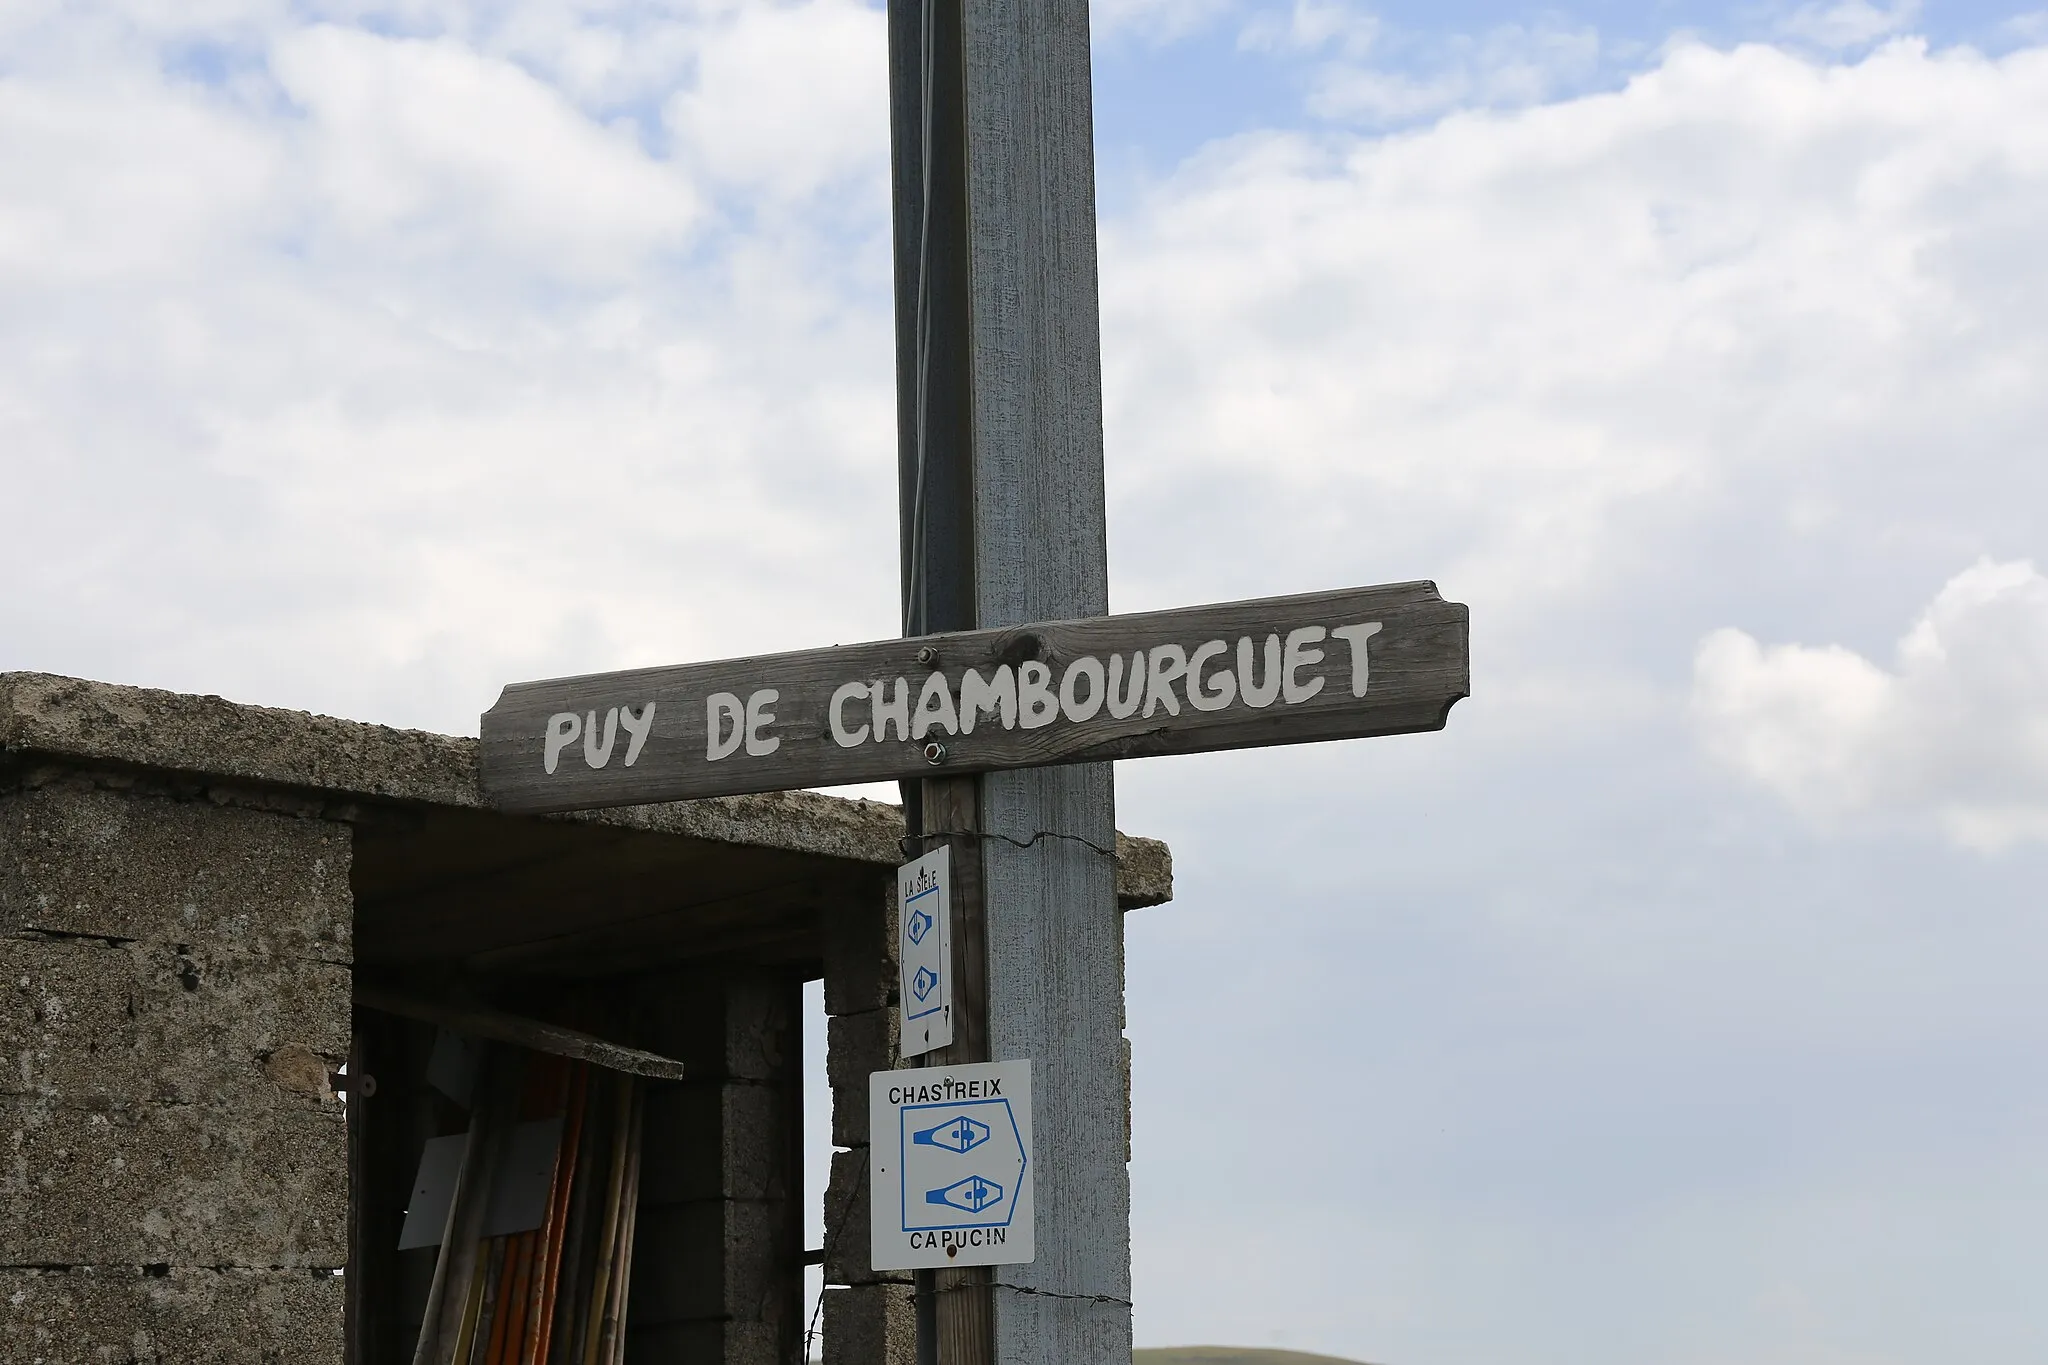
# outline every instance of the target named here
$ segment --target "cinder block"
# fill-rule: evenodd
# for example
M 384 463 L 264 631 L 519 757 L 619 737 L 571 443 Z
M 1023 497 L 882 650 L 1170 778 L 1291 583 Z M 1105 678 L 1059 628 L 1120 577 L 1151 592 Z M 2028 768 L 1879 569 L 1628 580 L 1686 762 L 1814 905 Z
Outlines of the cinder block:
M 722 1285 L 724 1274 L 725 1223 L 723 1201 L 712 1200 L 676 1205 L 640 1208 L 635 1229 L 634 1268 L 630 1297 L 630 1319 L 637 1325 L 650 1326 L 721 1319 L 726 1313 Z
M 880 1283 L 851 1287 L 836 1287 L 825 1290 L 822 1316 L 824 1365 L 916 1365 L 915 1300 L 910 1286 L 893 1283 Z
M 800 987 L 785 975 L 768 973 L 748 974 L 730 973 L 726 979 L 726 1075 L 737 1080 L 768 1081 L 784 1079 L 800 1066 Z
M 897 911 L 894 879 L 892 875 L 869 897 L 835 899 L 824 908 L 820 917 L 824 954 L 824 991 L 826 1012 L 831 1015 L 855 1014 L 896 1004 L 898 972 L 894 956 Z
M 627 1365 L 726 1365 L 725 1324 L 715 1320 L 632 1326 L 627 1333 L 625 1357 Z M 637 1294 L 629 1311 L 629 1320 L 638 1323 Z
M 346 1134 L 341 1114 L 304 1109 L 150 1106 L 131 1109 L 76 1108 L 38 1097 L 0 1098 L 0 1144 L 8 1159 L 0 1167 L 0 1265 L 180 1265 L 316 1269 L 342 1266 L 346 1258 Z
M 646 1100 L 641 1198 L 643 1205 L 664 1205 L 720 1199 L 724 1192 L 722 1112 L 725 1086 L 722 1082 L 688 1082 L 650 1087 Z
M 775 1303 L 795 1275 L 800 1249 L 787 1243 L 784 1206 L 756 1201 L 709 1201 L 662 1207 L 641 1206 L 636 1223 L 631 1317 L 646 1325 L 716 1319 L 751 1321 L 772 1317 Z
M 858 1285 L 887 1282 L 910 1283 L 909 1271 L 876 1271 L 871 1266 L 870 1175 L 867 1147 L 833 1153 L 825 1204 L 826 1256 L 824 1271 L 825 1283 L 835 1285 Z
M 783 1328 L 768 1323 L 705 1321 L 636 1328 L 627 1332 L 626 1365 L 781 1365 L 798 1358 L 783 1342 Z
M 800 1195 L 792 1138 L 801 1122 L 799 1093 L 790 1087 L 731 1082 L 660 1087 L 649 1095 L 645 1137 L 651 1151 L 643 1172 L 643 1203 L 664 1204 L 704 1199 L 782 1199 Z
M 899 1037 L 899 1022 L 895 1007 L 827 1018 L 827 1072 L 831 1095 L 832 1141 L 837 1147 L 863 1146 L 868 1140 L 868 1087 L 870 1073 L 895 1068 Z
M 346 1291 L 340 1277 L 303 1271 L 246 1271 L 167 1267 L 160 1275 L 125 1267 L 58 1270 L 0 1270 L 0 1360 L 45 1365 L 144 1365 L 269 1365 L 283 1361 L 309 1365 L 341 1365 Z
M 163 944 L 0 937 L 0 1094 L 38 1095 L 71 1107 L 103 1108 L 147 1104 L 322 1107 L 339 1116 L 340 1104 L 325 1087 L 325 1073 L 343 1063 L 350 1043 L 350 969 L 322 962 L 246 956 L 191 945 L 185 953 Z M 318 1064 L 288 1069 L 274 1059 L 300 1055 Z
M 800 986 L 785 972 L 730 967 L 659 975 L 641 980 L 634 989 L 633 1004 L 638 1023 L 636 1042 L 685 1062 L 693 1078 L 768 1081 L 789 1075 L 800 1063 Z
M 740 1320 L 726 1323 L 724 1365 L 781 1365 L 795 1358 L 795 1344 L 785 1340 L 786 1326 L 781 1321 Z
M 89 786 L 80 781 L 19 791 L 0 800 L 0 932 L 32 930 L 169 944 L 231 945 L 239 953 L 350 961 L 353 912 L 350 884 L 351 829 L 342 823 Z

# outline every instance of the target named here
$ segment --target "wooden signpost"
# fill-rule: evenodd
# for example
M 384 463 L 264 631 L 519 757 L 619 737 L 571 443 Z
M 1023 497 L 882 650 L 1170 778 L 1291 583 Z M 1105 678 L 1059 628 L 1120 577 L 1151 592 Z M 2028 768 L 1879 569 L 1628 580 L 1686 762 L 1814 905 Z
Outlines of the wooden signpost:
M 540 812 L 1435 730 L 1469 689 L 1466 607 L 1443 601 L 1430 583 L 1409 583 L 1160 612 L 947 634 L 728 661 L 514 684 L 482 719 L 481 776 L 486 793 L 502 810 Z
M 1469 687 L 1466 610 L 1423 581 L 1126 616 L 1108 616 L 1087 0 L 888 0 L 904 640 L 514 685 L 482 720 L 481 778 L 487 795 L 505 810 L 545 812 L 879 780 L 901 781 L 911 848 L 948 848 L 951 1039 L 917 1058 L 932 1071 L 874 1076 L 875 1095 L 900 1094 L 890 1075 L 1028 1075 L 1028 1145 L 1034 1254 L 916 1269 L 917 1365 L 1129 1365 L 1131 1330 L 1125 1063 L 1122 921 L 1114 900 L 1112 759 L 1437 730 Z M 902 1189 L 899 1234 L 915 1241 L 1009 1218 L 999 1201 L 1021 1194 L 1018 1175 L 936 1155 L 995 1152 L 998 1124 L 964 1111 L 888 1124 L 925 1190 Z M 895 1264 L 925 1267 L 923 1243 Z

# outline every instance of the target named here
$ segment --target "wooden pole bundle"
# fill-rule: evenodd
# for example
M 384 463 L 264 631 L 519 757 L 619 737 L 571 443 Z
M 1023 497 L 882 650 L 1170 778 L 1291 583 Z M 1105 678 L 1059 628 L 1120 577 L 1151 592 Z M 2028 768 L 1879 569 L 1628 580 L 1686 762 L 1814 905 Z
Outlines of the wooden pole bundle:
M 532 1058 L 505 1046 L 479 1082 L 472 1129 L 439 1257 L 414 1365 L 622 1365 L 639 1187 L 644 1088 L 634 1076 L 558 1056 Z M 504 1166 L 516 1118 L 551 1118 L 563 1119 L 540 1227 L 507 1235 L 483 1237 L 493 1184 Z

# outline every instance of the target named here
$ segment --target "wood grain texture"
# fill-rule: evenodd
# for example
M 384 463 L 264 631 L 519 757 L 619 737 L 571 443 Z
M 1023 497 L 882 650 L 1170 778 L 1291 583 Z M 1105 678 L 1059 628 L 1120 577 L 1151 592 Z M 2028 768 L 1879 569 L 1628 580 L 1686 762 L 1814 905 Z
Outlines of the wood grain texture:
M 920 803 L 926 850 L 944 840 L 951 848 L 952 883 L 949 895 L 954 982 L 954 1040 L 916 1063 L 943 1066 L 989 1061 L 990 1057 L 988 982 L 987 911 L 981 805 L 982 778 L 966 776 L 924 781 Z M 931 1323 L 939 1365 L 992 1365 L 997 1360 L 990 1270 L 985 1266 L 936 1271 L 919 1279 L 934 1296 Z
M 1055 677 L 1076 657 L 1108 654 L 1118 641 L 1099 624 L 1035 632 L 1026 622 L 1107 616 L 1108 602 L 1089 37 L 1087 0 L 966 0 L 963 39 L 968 109 L 972 285 L 977 622 L 1060 651 Z M 1106 758 L 1271 742 L 1285 730 L 1251 707 L 1199 713 L 1190 704 L 1172 724 L 1137 712 L 1114 734 L 1057 724 L 1060 768 L 991 763 L 981 785 L 990 1057 L 1033 1059 L 1037 1260 L 993 1269 L 995 1360 L 1004 1365 L 1126 1365 L 1130 1358 L 1129 1190 L 1121 1121 L 1123 974 L 1121 922 L 1115 906 L 1112 772 Z M 1137 623 L 1139 632 L 1188 633 L 1182 647 L 1258 633 L 1251 616 L 1225 607 L 1212 616 Z M 1453 698 L 1442 697 L 1426 720 L 1408 691 L 1400 719 L 1351 717 L 1362 733 L 1381 724 L 1439 726 Z M 1440 612 L 1433 589 L 1419 585 L 1373 602 Z M 1290 720 L 1304 739 L 1326 724 L 1305 707 Z M 1344 615 L 1360 604 L 1336 600 L 1303 609 Z M 1452 666 L 1462 690 L 1462 648 Z
M 687 1078 L 683 1062 L 556 1025 L 496 1011 L 423 999 L 359 983 L 354 988 L 354 1005 L 441 1026 L 464 1036 L 514 1045 L 558 1057 L 580 1060 L 627 1074 L 665 1080 L 681 1080 Z
M 947 746 L 940 772 L 955 774 L 1436 730 L 1469 689 L 1468 610 L 1442 600 L 1432 583 L 1414 582 L 1120 616 L 1086 616 L 1101 592 L 1039 562 L 1064 557 L 1069 533 L 1084 553 L 1100 539 L 1083 510 L 1087 499 L 1061 493 L 1063 475 L 1002 475 L 1005 458 L 999 441 L 983 460 L 1019 522 L 1003 533 L 985 508 L 979 513 L 980 609 L 999 627 L 754 658 L 515 684 L 481 721 L 480 777 L 488 798 L 505 811 L 556 811 L 937 775 L 921 749 L 927 738 Z M 843 684 L 873 685 L 892 700 L 901 690 L 911 717 L 932 673 L 945 675 L 947 704 L 960 713 L 967 671 L 988 684 L 1042 664 L 1048 692 L 1059 693 L 1076 661 L 1122 659 L 1126 693 L 1139 666 L 1131 656 L 1170 646 L 1190 657 L 1211 640 L 1222 644 L 1201 666 L 1201 691 L 1213 700 L 1228 686 L 1233 695 L 1215 710 L 1196 706 L 1190 678 L 1169 678 L 1155 701 L 1150 676 L 1138 706 L 1119 719 L 1114 697 L 1083 720 L 1061 709 L 1033 728 L 1019 705 L 1008 727 L 1001 707 L 982 709 L 970 734 L 940 724 L 906 736 L 891 722 L 878 742 L 874 702 L 864 691 L 843 703 L 840 723 L 862 740 L 846 748 L 832 735 L 831 699 Z M 772 751 L 708 759 L 708 699 L 721 692 L 743 700 L 767 691 L 755 745 Z M 1270 656 L 1295 631 L 1327 630 L 1378 622 L 1361 672 L 1348 639 L 1304 637 L 1292 674 L 1299 689 L 1254 706 L 1238 679 L 1271 686 Z M 592 766 L 582 736 L 556 746 L 554 772 L 546 769 L 547 738 L 555 716 L 614 734 L 602 766 Z M 628 767 L 629 734 L 605 722 L 615 707 L 640 710 L 655 704 L 647 739 Z M 1044 463 L 1061 441 L 1019 442 L 1009 459 Z M 1095 680 L 1075 674 L 1073 699 L 1087 702 Z M 1080 600 L 1063 612 L 1051 604 L 1069 590 Z M 1049 419 L 1061 410 L 1025 407 L 1022 415 Z M 937 651 L 929 667 L 916 659 L 922 646 Z M 1067 441 L 1077 458 L 1088 447 Z

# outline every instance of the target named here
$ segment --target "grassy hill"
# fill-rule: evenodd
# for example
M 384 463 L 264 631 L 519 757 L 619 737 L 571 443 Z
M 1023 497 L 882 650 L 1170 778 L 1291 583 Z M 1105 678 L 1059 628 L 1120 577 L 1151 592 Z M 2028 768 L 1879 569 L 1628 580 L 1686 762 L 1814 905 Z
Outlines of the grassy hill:
M 1240 1347 L 1215 1347 L 1199 1346 L 1141 1349 L 1134 1351 L 1133 1365 L 1363 1365 L 1363 1363 L 1332 1357 L 1281 1350 Z

